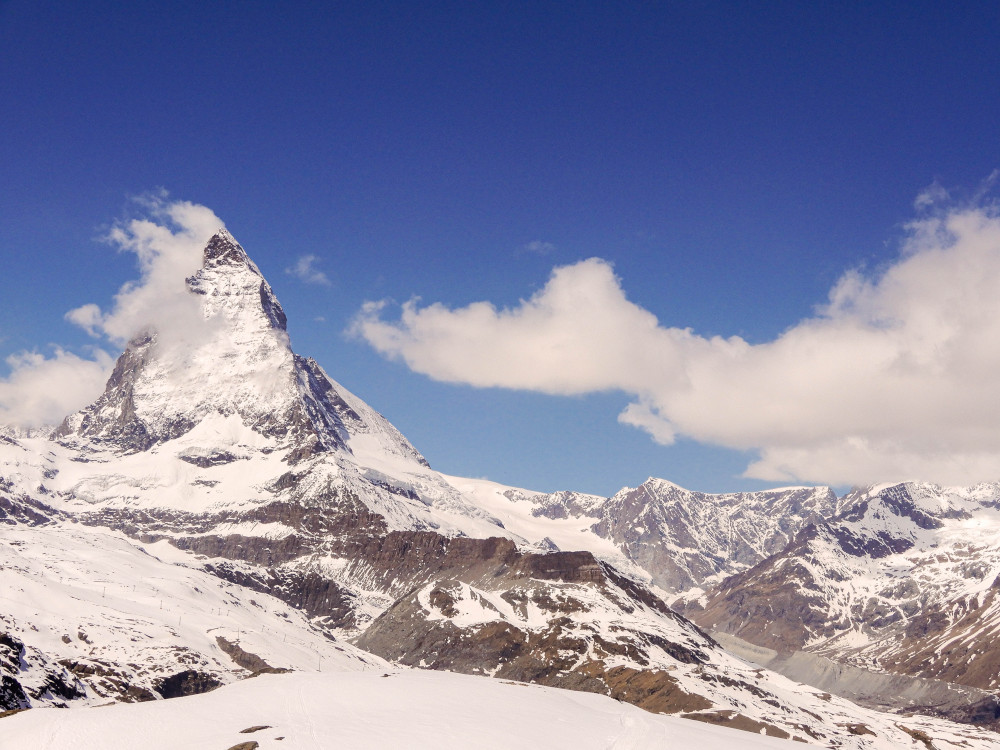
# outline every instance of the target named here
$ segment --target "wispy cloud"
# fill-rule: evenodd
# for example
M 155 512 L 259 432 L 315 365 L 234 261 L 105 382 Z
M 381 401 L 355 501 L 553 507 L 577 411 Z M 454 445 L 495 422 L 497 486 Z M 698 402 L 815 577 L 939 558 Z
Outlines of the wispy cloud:
M 548 255 L 556 250 L 556 245 L 550 242 L 539 240 L 534 240 L 522 246 L 522 250 L 539 255 Z
M 285 269 L 285 273 L 294 276 L 304 282 L 329 286 L 331 282 L 324 272 L 315 267 L 319 259 L 315 255 L 309 254 L 299 257 L 294 266 L 289 267 Z
M 946 203 L 950 198 L 948 191 L 936 180 L 919 193 L 914 201 L 914 207 L 918 210 L 928 209 L 937 204 Z
M 72 309 L 65 314 L 65 319 L 70 322 L 82 328 L 91 336 L 98 339 L 102 334 L 105 317 L 99 306 L 93 303 L 88 303 L 76 308 Z
M 668 445 L 680 434 L 710 444 L 759 451 L 746 476 L 778 481 L 799 480 L 846 484 L 910 478 L 961 484 L 1000 478 L 1000 401 L 997 382 L 1000 360 L 1000 214 L 992 205 L 937 210 L 910 224 L 898 259 L 877 276 L 854 270 L 845 273 L 815 316 L 801 321 L 772 341 L 754 345 L 741 338 L 701 337 L 687 328 L 662 325 L 652 313 L 629 301 L 609 262 L 596 258 L 554 269 L 546 287 L 514 308 L 499 309 L 485 301 L 454 310 L 440 304 L 405 303 L 397 320 L 386 320 L 387 303 L 366 303 L 350 329 L 387 357 L 403 360 L 411 369 L 442 381 L 570 395 L 617 389 L 634 398 L 618 418 Z M 917 204 L 928 210 L 946 197 L 933 187 Z

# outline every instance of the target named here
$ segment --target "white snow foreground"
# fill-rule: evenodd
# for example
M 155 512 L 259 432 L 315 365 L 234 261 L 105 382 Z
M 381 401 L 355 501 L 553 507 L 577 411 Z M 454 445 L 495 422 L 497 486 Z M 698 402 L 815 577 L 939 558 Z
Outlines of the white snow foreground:
M 298 673 L 260 676 L 201 695 L 154 702 L 65 710 L 41 708 L 0 719 L 0 747 L 39 750 L 178 750 L 224 750 L 242 742 L 257 741 L 262 750 L 321 750 L 406 748 L 416 750 L 542 748 L 588 750 L 659 748 L 709 750 L 790 750 L 799 744 L 648 712 L 603 696 L 450 673 L 396 670 L 389 672 Z M 243 730 L 262 726 L 267 728 L 244 734 Z

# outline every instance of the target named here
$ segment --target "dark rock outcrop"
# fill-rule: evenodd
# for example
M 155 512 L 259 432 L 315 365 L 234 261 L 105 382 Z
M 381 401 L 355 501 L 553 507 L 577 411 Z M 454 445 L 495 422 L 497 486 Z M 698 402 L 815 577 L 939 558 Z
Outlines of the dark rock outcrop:
M 26 694 L 20 683 L 11 675 L 4 674 L 0 676 L 0 711 L 11 711 L 24 709 L 29 707 L 30 703 Z
M 211 674 L 192 670 L 186 670 L 160 680 L 154 688 L 159 695 L 166 699 L 204 693 L 220 687 L 223 683 Z

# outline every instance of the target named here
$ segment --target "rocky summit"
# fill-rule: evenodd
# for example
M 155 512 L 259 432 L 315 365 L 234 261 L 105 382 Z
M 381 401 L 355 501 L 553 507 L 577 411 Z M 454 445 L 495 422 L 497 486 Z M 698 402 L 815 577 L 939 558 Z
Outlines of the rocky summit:
M 291 348 L 283 309 L 255 263 L 225 229 L 204 246 L 202 268 L 183 282 L 196 323 L 182 331 L 141 330 L 128 342 L 100 398 L 47 432 L 0 432 L 0 712 L 40 706 L 147 701 L 196 694 L 263 672 L 376 670 L 396 666 L 461 672 L 603 694 L 657 712 L 829 747 L 1000 747 L 991 706 L 998 670 L 988 640 L 993 631 L 1000 539 L 993 533 L 997 488 L 952 492 L 917 486 L 872 488 L 841 498 L 825 487 L 720 495 L 697 494 L 656 478 L 607 498 L 575 492 L 543 493 L 439 474 L 384 417 Z M 962 684 L 946 705 L 874 704 L 840 678 L 819 683 L 816 668 L 794 670 L 780 654 L 803 652 L 855 670 L 854 684 L 881 676 Z

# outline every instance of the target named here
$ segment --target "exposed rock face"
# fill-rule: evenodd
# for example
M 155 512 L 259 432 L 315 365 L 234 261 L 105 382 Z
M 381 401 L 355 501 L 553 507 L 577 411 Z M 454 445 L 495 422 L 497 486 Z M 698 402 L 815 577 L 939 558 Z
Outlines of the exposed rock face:
M 24 651 L 24 647 L 22 643 L 8 634 L 0 634 L 0 711 L 15 710 L 27 708 L 30 704 L 23 688 L 15 676 L 20 670 Z
M 49 522 L 56 513 L 53 509 L 34 499 L 26 496 L 14 497 L 6 495 L 2 492 L 3 481 L 0 477 L 0 523 L 10 524 L 41 525 Z
M 194 670 L 186 670 L 170 676 L 159 681 L 154 690 L 164 698 L 170 698 L 187 696 L 207 692 L 220 687 L 223 683 L 212 675 Z
M 236 643 L 230 641 L 222 636 L 217 636 L 216 641 L 222 651 L 228 655 L 237 665 L 249 671 L 254 676 L 266 673 L 285 673 L 292 670 L 272 666 L 261 657 L 242 648 Z
M 72 700 L 86 695 L 83 688 L 73 675 L 58 664 L 53 663 L 42 654 L 36 652 L 29 655 L 24 643 L 9 633 L 0 633 L 0 711 L 24 709 L 42 700 L 57 705 L 65 705 L 64 701 Z
M 63 438 L 75 433 L 112 444 L 125 450 L 138 451 L 146 450 L 157 442 L 157 436 L 153 435 L 145 422 L 136 415 L 135 384 L 149 359 L 154 341 L 153 334 L 146 333 L 133 339 L 118 360 L 103 394 L 99 400 L 79 414 L 68 417 L 52 435 L 56 438 Z M 181 434 L 193 427 L 193 422 L 176 420 L 168 424 L 161 439 L 166 439 L 172 433 Z
M 784 548 L 801 528 L 834 515 L 840 504 L 831 488 L 796 487 L 749 493 L 709 494 L 687 490 L 663 479 L 650 478 L 637 488 L 624 488 L 609 499 L 575 492 L 538 493 L 454 478 L 455 485 L 474 493 L 492 508 L 529 508 L 531 517 L 565 523 L 550 524 L 554 539 L 538 540 L 568 550 L 572 544 L 595 550 L 607 550 L 609 541 L 621 556 L 613 558 L 604 553 L 604 560 L 628 567 L 668 593 L 699 594 L 725 578 L 746 569 Z M 531 526 L 505 515 L 504 519 L 515 530 Z M 567 533 L 575 527 L 580 533 Z
M 149 682 L 134 668 L 128 668 L 100 659 L 63 659 L 59 662 L 83 684 L 89 685 L 92 692 L 102 697 L 128 703 L 155 700 L 157 696 L 149 687 L 145 687 L 143 683 Z M 80 697 L 86 694 L 81 690 Z
M 476 555 L 475 565 L 462 565 L 462 557 L 453 557 L 452 570 L 440 570 L 424 584 L 399 599 L 368 627 L 357 643 L 367 650 L 409 664 L 555 684 L 570 672 L 579 672 L 573 679 L 601 683 L 597 661 L 623 657 L 641 666 L 664 661 L 704 665 L 715 644 L 668 609 L 662 601 L 597 562 L 590 553 L 553 553 L 548 555 L 520 554 L 499 539 L 500 544 L 493 555 Z M 463 578 L 437 578 L 449 572 Z M 602 618 L 613 618 L 615 625 L 604 625 Z M 659 633 L 648 631 L 653 624 Z
M 835 623 L 825 608 L 823 597 L 811 580 L 808 569 L 790 552 L 822 532 L 823 526 L 806 528 L 786 551 L 766 559 L 753 568 L 724 580 L 702 600 L 680 600 L 674 605 L 697 623 L 712 629 L 731 634 L 757 645 L 785 652 L 804 649 L 810 637 L 834 634 Z
M 595 518 L 601 518 L 601 509 L 606 499 L 580 493 L 565 491 L 535 496 L 530 499 L 534 506 L 531 512 L 533 516 L 554 519 L 562 519 L 588 517 Z M 506 494 L 512 499 L 516 499 L 515 491 L 509 490 Z
M 0 675 L 0 711 L 10 711 L 28 708 L 30 704 L 26 695 L 19 682 L 11 675 Z
M 532 497 L 534 515 L 553 519 L 576 518 L 588 523 L 595 534 L 614 543 L 628 559 L 650 574 L 654 583 L 668 592 L 682 592 L 697 587 L 708 588 L 727 576 L 742 571 L 784 548 L 798 531 L 810 523 L 832 516 L 838 507 L 836 495 L 828 488 L 798 488 L 746 493 L 710 494 L 689 491 L 665 480 L 651 478 L 636 488 L 626 488 L 606 500 L 567 492 Z

